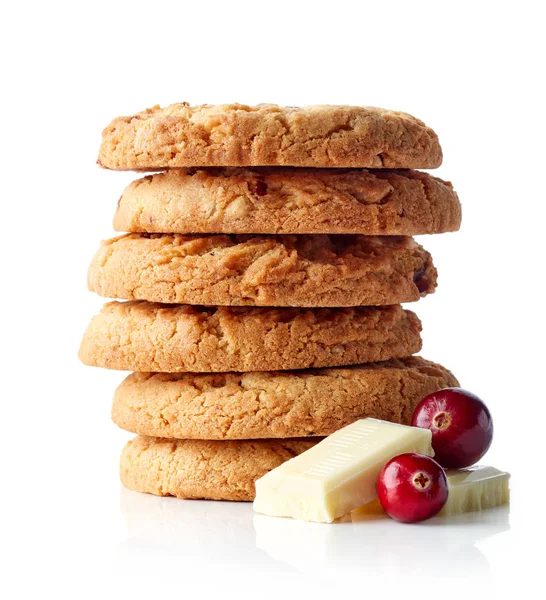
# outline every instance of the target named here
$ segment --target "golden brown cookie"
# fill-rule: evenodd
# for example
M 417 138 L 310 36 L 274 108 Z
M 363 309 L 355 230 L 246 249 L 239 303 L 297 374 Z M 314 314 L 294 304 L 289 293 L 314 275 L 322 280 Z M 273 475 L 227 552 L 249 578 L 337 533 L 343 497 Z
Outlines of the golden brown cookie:
M 428 394 L 443 388 L 457 386 L 457 380 L 447 369 L 418 357 L 350 367 L 296 371 L 259 372 L 242 374 L 167 374 L 137 373 L 129 375 L 118 388 L 113 401 L 112 418 L 117 425 L 131 432 L 161 437 L 229 440 L 238 439 L 326 436 L 360 418 L 371 417 L 409 425 L 416 405 Z
M 104 241 L 92 261 L 88 274 L 89 289 L 105 297 L 179 304 L 326 307 L 340 307 L 366 305 L 383 305 L 414 301 L 435 290 L 437 274 L 429 254 L 410 237 L 336 236 L 319 235 L 301 236 L 246 236 L 242 235 L 194 236 L 159 234 L 130 234 Z
M 161 108 L 157 105 L 135 115 L 116 118 L 104 129 L 97 163 L 106 168 L 126 170 L 130 169 L 151 170 L 170 167 L 229 166 L 361 167 L 370 168 L 434 168 L 441 164 L 442 154 L 437 135 L 421 121 L 407 114 L 373 107 L 333 106 L 283 107 L 265 104 L 252 107 L 240 104 L 191 106 L 185 102 Z
M 243 501 L 254 500 L 255 491 L 254 482 L 269 471 L 313 446 L 318 440 L 277 440 L 231 441 L 177 440 L 139 436 L 127 444 L 122 452 L 120 464 L 120 475 L 123 485 L 131 490 L 163 496 L 175 496 L 179 498 Z
M 459 230 L 461 219 L 461 207 L 457 196 L 450 183 L 418 171 L 360 170 L 333 169 L 329 170 L 266 168 L 260 169 L 174 169 L 148 176 L 131 183 L 122 194 L 114 220 L 116 231 L 160 233 L 310 234 L 421 235 Z
M 87 365 L 114 369 L 150 372 L 208 372 L 277 370 L 344 365 L 385 360 L 411 355 L 421 349 L 421 323 L 415 314 L 398 306 L 324 309 L 231 307 L 195 307 L 184 305 L 167 305 L 136 301 L 109 303 L 93 318 L 84 335 L 80 349 L 80 358 Z

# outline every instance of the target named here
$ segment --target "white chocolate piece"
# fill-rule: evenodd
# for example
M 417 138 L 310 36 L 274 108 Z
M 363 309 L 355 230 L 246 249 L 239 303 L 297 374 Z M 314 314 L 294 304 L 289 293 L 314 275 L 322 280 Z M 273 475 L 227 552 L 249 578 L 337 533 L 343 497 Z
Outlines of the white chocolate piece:
M 271 516 L 290 517 L 306 521 L 330 522 L 373 500 L 376 496 L 376 481 L 381 470 L 387 461 L 400 454 L 412 452 L 433 456 L 430 430 L 401 425 L 375 419 L 367 418 L 358 421 L 334 433 L 309 450 L 277 467 L 256 481 L 255 511 Z
M 439 515 L 454 515 L 483 510 L 509 503 L 509 482 L 510 474 L 489 466 L 483 466 L 479 465 L 459 470 L 450 470 L 446 471 L 449 491 L 448 500 Z

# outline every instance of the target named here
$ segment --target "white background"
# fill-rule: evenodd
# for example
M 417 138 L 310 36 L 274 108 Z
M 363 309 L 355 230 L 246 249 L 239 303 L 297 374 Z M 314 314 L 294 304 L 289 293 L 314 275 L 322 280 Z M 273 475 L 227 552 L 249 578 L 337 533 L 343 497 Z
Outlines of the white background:
M 282 2 L 13 2 L 2 9 L 0 45 L 2 60 L 1 128 L 2 302 L 2 531 L 5 597 L 74 597 L 151 594 L 256 597 L 315 597 L 347 590 L 359 597 L 461 596 L 480 597 L 482 587 L 495 594 L 513 589 L 521 594 L 542 580 L 545 488 L 544 481 L 544 284 L 545 162 L 544 25 L 540 2 Z M 134 175 L 104 171 L 94 165 L 102 129 L 115 116 L 181 100 L 197 103 L 363 104 L 403 110 L 422 118 L 438 132 L 444 149 L 444 165 L 435 173 L 453 182 L 463 203 L 464 223 L 459 233 L 420 239 L 433 255 L 440 274 L 438 292 L 413 306 L 424 322 L 424 356 L 450 367 L 464 386 L 485 398 L 495 418 L 496 438 L 485 462 L 512 472 L 512 509 L 455 522 L 405 526 L 390 522 L 323 527 L 276 520 L 273 526 L 253 520 L 250 504 L 180 502 L 121 492 L 117 474 L 118 453 L 128 436 L 109 422 L 110 399 L 123 374 L 82 367 L 76 356 L 81 333 L 103 301 L 86 290 L 86 268 L 100 240 L 113 235 L 111 221 L 118 196 Z

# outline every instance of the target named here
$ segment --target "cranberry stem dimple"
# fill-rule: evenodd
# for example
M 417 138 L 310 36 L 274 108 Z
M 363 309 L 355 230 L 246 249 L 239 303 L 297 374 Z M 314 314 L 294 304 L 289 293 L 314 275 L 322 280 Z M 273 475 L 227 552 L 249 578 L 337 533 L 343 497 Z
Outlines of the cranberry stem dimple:
M 449 414 L 445 412 L 439 412 L 434 416 L 433 420 L 434 424 L 437 429 L 442 430 L 446 429 L 451 423 L 451 418 Z
M 413 479 L 414 486 L 420 489 L 426 489 L 430 484 L 430 479 L 426 474 L 422 472 L 418 472 Z

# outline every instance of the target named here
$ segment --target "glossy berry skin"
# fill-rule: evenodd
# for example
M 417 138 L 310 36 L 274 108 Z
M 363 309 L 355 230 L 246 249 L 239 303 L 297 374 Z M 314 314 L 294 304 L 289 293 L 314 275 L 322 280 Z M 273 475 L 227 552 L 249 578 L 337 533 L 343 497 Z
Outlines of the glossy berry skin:
M 432 444 L 435 454 L 434 459 L 445 468 L 452 468 L 456 469 L 470 466 L 479 461 L 485 454 L 491 445 L 493 434 L 493 423 L 491 415 L 485 403 L 475 395 L 470 392 L 460 388 L 447 388 L 428 395 L 419 403 L 414 411 L 411 424 L 416 427 L 430 429 L 432 433 Z
M 383 509 L 391 518 L 404 523 L 416 523 L 427 519 L 437 514 L 446 503 L 448 496 L 448 486 L 445 473 L 441 466 L 430 457 L 413 453 L 406 453 L 393 458 L 384 466 L 378 478 L 376 486 L 379 501 Z

